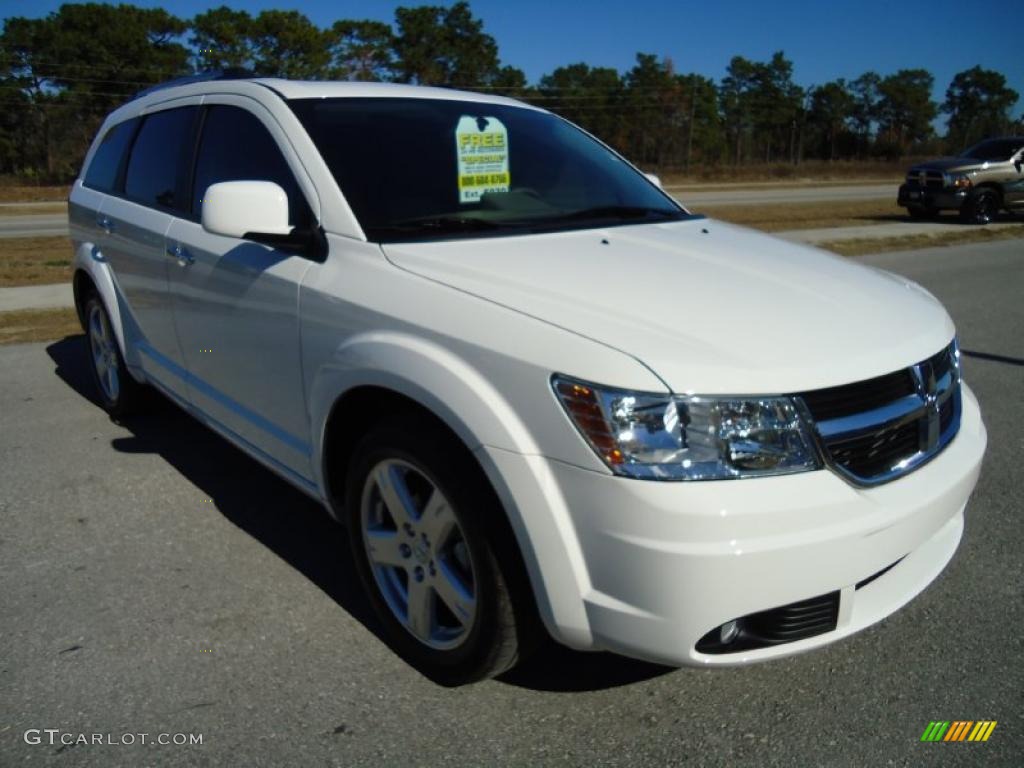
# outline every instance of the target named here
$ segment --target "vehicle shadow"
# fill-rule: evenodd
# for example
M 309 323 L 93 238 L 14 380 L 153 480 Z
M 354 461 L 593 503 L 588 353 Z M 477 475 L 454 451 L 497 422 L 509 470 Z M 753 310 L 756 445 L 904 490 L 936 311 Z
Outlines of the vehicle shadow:
M 124 453 L 150 453 L 159 455 L 211 499 L 214 507 L 237 527 L 245 531 L 299 571 L 375 635 L 381 637 L 380 629 L 362 592 L 349 556 L 346 529 L 331 520 L 322 507 L 155 392 L 146 392 L 146 414 L 118 420 L 132 435 L 112 440 L 112 449 Z M 85 336 L 71 336 L 49 345 L 46 350 L 56 365 L 55 374 L 79 395 L 100 407 L 89 372 Z
M 518 687 L 547 692 L 575 692 L 608 689 L 640 682 L 678 671 L 672 667 L 631 659 L 607 652 L 582 652 L 548 641 L 538 653 L 522 664 L 499 677 L 499 681 Z
M 160 456 L 211 499 L 216 510 L 296 569 L 384 643 L 384 636 L 363 593 L 351 560 L 346 529 L 332 520 L 322 507 L 159 395 L 151 393 L 145 415 L 118 420 L 132 435 L 112 440 L 112 449 L 126 453 L 152 453 Z M 610 654 L 580 653 L 549 641 L 532 660 L 498 679 L 502 682 L 520 687 L 546 691 L 598 690 L 626 685 L 670 672 L 670 668 L 634 661 Z M 85 336 L 75 335 L 50 344 L 45 350 L 56 365 L 55 374 L 80 396 L 100 408 L 89 372 Z

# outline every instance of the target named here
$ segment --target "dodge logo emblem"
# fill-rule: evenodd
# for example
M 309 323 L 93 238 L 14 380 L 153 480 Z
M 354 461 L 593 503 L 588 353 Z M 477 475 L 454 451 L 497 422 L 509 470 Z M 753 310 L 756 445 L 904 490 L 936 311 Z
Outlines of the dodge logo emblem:
M 910 368 L 918 396 L 923 400 L 925 407 L 925 412 L 921 420 L 920 440 L 919 449 L 923 452 L 931 452 L 937 446 L 940 436 L 940 405 L 938 399 L 937 384 L 934 369 L 931 361 L 925 361 Z

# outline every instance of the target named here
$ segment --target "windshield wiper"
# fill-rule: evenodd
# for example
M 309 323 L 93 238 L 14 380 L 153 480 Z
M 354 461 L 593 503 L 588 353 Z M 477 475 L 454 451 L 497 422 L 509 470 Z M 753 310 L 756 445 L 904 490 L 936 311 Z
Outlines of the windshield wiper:
M 475 217 L 453 216 L 438 216 L 409 219 L 396 222 L 385 227 L 385 229 L 406 232 L 410 231 L 449 232 L 498 229 L 502 225 L 494 221 Z
M 636 206 L 609 205 L 589 208 L 575 211 L 555 217 L 559 220 L 577 220 L 617 218 L 622 219 L 676 219 L 686 216 L 682 211 Z

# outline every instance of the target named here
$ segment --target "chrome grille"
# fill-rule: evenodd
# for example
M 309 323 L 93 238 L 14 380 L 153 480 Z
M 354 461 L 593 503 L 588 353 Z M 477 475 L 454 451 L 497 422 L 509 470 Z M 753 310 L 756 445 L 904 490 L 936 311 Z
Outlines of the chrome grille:
M 906 176 L 907 183 L 913 185 L 917 185 L 923 188 L 929 188 L 940 189 L 945 186 L 945 180 L 942 171 L 912 169 Z
M 939 352 L 909 368 L 862 382 L 803 393 L 799 397 L 806 412 L 813 421 L 826 459 L 835 470 L 857 484 L 873 485 L 889 481 L 918 467 L 940 452 L 959 430 L 961 407 L 959 352 L 955 341 Z

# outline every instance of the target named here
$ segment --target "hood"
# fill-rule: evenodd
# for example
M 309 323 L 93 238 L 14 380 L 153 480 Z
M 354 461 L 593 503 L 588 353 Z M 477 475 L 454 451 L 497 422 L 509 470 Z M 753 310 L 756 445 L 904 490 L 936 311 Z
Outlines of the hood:
M 711 394 L 762 394 L 795 392 L 865 379 L 908 366 L 940 350 L 955 334 L 952 322 L 938 300 L 912 282 L 831 254 L 712 220 L 698 220 L 535 235 L 384 246 L 386 257 L 396 266 L 523 313 L 617 349 L 639 359 L 663 379 L 672 391 Z M 615 386 L 614 380 L 595 382 Z M 495 339 L 496 348 L 507 340 Z
M 992 162 L 972 158 L 952 157 L 944 157 L 915 165 L 908 171 L 908 175 L 911 175 L 918 171 L 924 170 L 941 171 L 945 172 L 985 166 Z

